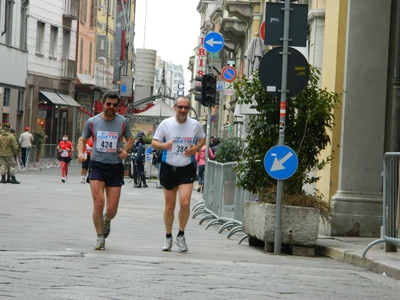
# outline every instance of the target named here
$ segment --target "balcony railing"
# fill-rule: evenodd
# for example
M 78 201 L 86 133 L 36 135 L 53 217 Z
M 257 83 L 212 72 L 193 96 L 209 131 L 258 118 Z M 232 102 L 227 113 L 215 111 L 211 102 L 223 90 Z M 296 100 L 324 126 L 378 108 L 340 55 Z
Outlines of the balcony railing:
M 67 59 L 63 59 L 62 62 L 62 78 L 66 79 L 70 79 L 72 80 L 76 79 L 77 68 L 77 64 L 76 61 L 71 60 Z
M 64 18 L 71 19 L 79 19 L 79 14 L 80 4 L 79 0 L 66 0 L 65 5 L 65 12 L 63 16 Z

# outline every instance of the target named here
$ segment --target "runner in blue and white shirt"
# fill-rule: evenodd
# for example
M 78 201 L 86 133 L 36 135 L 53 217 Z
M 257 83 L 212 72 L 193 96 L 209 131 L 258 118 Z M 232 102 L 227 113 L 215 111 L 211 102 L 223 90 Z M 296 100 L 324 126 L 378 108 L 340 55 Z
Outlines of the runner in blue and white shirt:
M 180 206 L 179 217 L 179 232 L 176 240 L 179 252 L 184 252 L 188 250 L 185 239 L 184 232 L 190 213 L 190 201 L 193 188 L 193 183 L 196 177 L 196 168 L 194 162 L 194 154 L 205 144 L 205 133 L 200 123 L 196 120 L 188 117 L 190 106 L 190 99 L 180 96 L 175 101 L 174 107 L 176 115 L 162 121 L 154 134 L 152 142 L 152 148 L 156 150 L 163 150 L 160 172 L 160 182 L 164 189 L 165 204 L 164 221 L 166 231 L 166 235 L 162 249 L 164 251 L 170 251 L 172 247 L 172 229 L 174 218 L 174 210 L 176 202 L 176 198 L 179 189 L 179 202 Z

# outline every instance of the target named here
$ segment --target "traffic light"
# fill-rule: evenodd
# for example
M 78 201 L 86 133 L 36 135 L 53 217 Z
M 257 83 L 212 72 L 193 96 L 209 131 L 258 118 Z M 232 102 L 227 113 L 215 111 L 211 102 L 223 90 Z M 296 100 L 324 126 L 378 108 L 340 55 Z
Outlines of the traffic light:
M 202 89 L 202 96 L 203 94 L 202 101 L 202 105 L 207 106 L 212 106 L 216 104 L 216 78 L 213 74 L 209 73 L 211 74 L 206 74 L 203 76 Z
M 195 93 L 195 100 L 200 102 L 203 103 L 203 91 L 202 87 L 203 83 L 203 76 L 196 76 L 195 79 L 196 80 L 195 85 L 195 91 L 199 92 L 200 93 Z
M 40 121 L 40 125 L 44 134 L 45 131 L 45 122 L 44 121 Z

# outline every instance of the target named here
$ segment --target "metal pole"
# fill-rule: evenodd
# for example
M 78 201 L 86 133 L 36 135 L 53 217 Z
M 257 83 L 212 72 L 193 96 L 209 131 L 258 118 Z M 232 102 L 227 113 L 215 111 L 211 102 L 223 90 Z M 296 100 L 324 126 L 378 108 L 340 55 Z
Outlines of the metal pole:
M 205 157 L 205 161 L 207 161 L 209 157 L 209 147 L 210 141 L 211 123 L 211 107 L 209 104 L 208 109 L 207 120 L 206 139 L 206 146 Z M 209 71 L 208 69 L 208 73 L 212 73 L 211 72 L 213 68 L 214 59 L 214 55 L 212 53 L 211 60 L 211 65 Z
M 279 135 L 279 145 L 284 145 L 285 137 L 285 129 L 286 107 L 287 85 L 288 52 L 289 48 L 289 35 L 290 13 L 290 0 L 285 0 L 284 15 L 283 45 L 282 60 L 282 74 L 281 85 L 280 118 L 280 122 L 279 126 L 280 130 Z M 277 180 L 277 189 L 276 212 L 275 229 L 274 250 L 274 254 L 281 254 L 281 225 L 282 203 L 282 194 L 283 180 Z
M 77 142 L 78 142 L 76 138 L 77 134 L 76 135 L 78 119 L 77 118 L 78 113 L 77 112 L 77 108 L 75 107 L 72 108 L 73 112 L 73 116 L 72 133 L 72 137 L 71 137 L 73 142 L 75 146 L 76 149 L 77 147 Z M 77 153 L 78 152 L 74 152 L 73 154 L 75 157 L 75 153 Z
M 208 109 L 207 127 L 206 132 L 206 148 L 205 157 L 205 161 L 207 161 L 209 157 L 209 148 L 210 136 L 211 118 L 211 107 L 209 104 Z
M 146 0 L 145 11 L 145 15 L 144 30 L 143 45 L 143 49 L 146 49 L 145 45 L 146 35 L 147 19 L 147 9 L 148 1 Z M 136 10 L 136 5 L 135 7 L 135 12 Z
M 395 46 L 394 71 L 393 81 L 392 116 L 391 120 L 392 124 L 392 128 L 391 143 L 390 151 L 400 151 L 399 136 L 400 129 L 400 125 L 398 121 L 400 116 L 400 15 L 399 17 L 400 9 L 400 0 L 397 0 L 397 14 L 396 30 L 395 28 L 396 34 Z
M 392 130 L 391 137 L 391 143 L 390 150 L 395 152 L 400 150 L 399 138 L 400 132 L 400 126 L 398 121 L 400 116 L 400 14 L 400 0 L 397 0 L 397 11 L 396 16 L 397 16 L 395 33 L 396 31 L 395 50 L 393 84 L 392 112 L 391 125 Z M 385 247 L 385 252 L 396 252 L 396 246 L 391 243 L 386 242 Z M 396 216 L 394 215 L 394 222 L 389 222 L 391 231 L 396 232 Z M 398 198 L 396 198 L 397 203 L 395 206 L 400 205 L 400 202 Z M 386 230 L 384 226 L 384 235 L 387 235 Z M 397 234 L 391 236 L 393 237 L 397 237 Z M 397 176 L 398 172 L 395 172 L 396 176 Z M 385 205 L 383 209 L 386 209 Z

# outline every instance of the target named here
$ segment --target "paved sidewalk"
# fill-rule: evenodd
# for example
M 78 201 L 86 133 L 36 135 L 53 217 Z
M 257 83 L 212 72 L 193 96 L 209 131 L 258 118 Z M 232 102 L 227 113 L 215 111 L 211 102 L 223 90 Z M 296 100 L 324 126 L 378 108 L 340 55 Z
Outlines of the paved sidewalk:
M 363 259 L 362 255 L 368 245 L 379 238 L 342 237 L 332 237 L 319 234 L 315 252 L 319 255 L 332 258 L 339 261 L 349 263 L 372 271 L 381 274 L 400 280 L 400 249 L 396 252 L 386 252 L 384 249 L 386 243 L 380 243 L 375 245 L 368 249 L 364 258 Z M 202 201 L 201 196 L 194 190 L 192 197 L 198 201 Z M 247 243 L 246 239 L 243 243 Z M 205 221 L 206 226 L 208 221 Z M 201 216 L 197 218 L 200 220 Z
M 364 258 L 362 256 L 366 246 L 378 238 L 339 237 L 332 237 L 319 235 L 316 250 L 317 254 L 323 256 L 332 258 L 336 260 L 352 264 L 373 271 L 377 273 L 386 275 L 394 278 L 400 280 L 400 250 L 397 249 L 398 252 L 386 252 L 384 248 L 385 243 L 379 243 L 368 250 Z M 21 174 L 33 175 L 39 172 L 51 172 L 56 174 L 60 172 L 58 167 L 58 163 L 57 159 L 42 159 L 39 163 L 35 163 L 35 167 L 31 167 L 27 170 L 20 171 Z M 194 204 L 202 202 L 202 194 L 194 190 L 192 196 Z M 79 169 L 79 163 L 72 161 L 70 164 L 70 169 Z M 238 241 L 244 234 L 237 233 L 235 238 L 230 239 Z M 156 180 L 150 180 L 149 186 L 157 186 Z M 201 225 L 207 227 L 208 220 Z M 196 219 L 201 220 L 202 215 L 198 215 Z M 126 184 L 131 180 L 127 179 Z M 215 228 L 219 226 L 211 226 Z M 243 243 L 247 243 L 246 239 Z M 78 174 L 78 171 L 73 172 Z M 221 234 L 226 234 L 226 231 Z M 215 233 L 210 233 L 210 235 Z M 18 180 L 18 172 L 17 177 Z
M 372 271 L 381 274 L 400 280 L 400 249 L 397 249 L 397 252 L 386 252 L 384 248 L 386 243 L 380 243 L 375 245 L 368 249 L 364 258 L 363 259 L 362 255 L 368 245 L 379 238 L 342 237 L 332 237 L 319 234 L 315 252 L 319 255 L 332 258 L 336 260 L 358 266 Z M 193 191 L 192 197 L 198 202 L 202 201 L 202 194 Z M 208 221 L 204 221 L 206 226 Z M 201 216 L 197 217 L 200 221 Z M 243 243 L 247 243 L 246 239 Z

